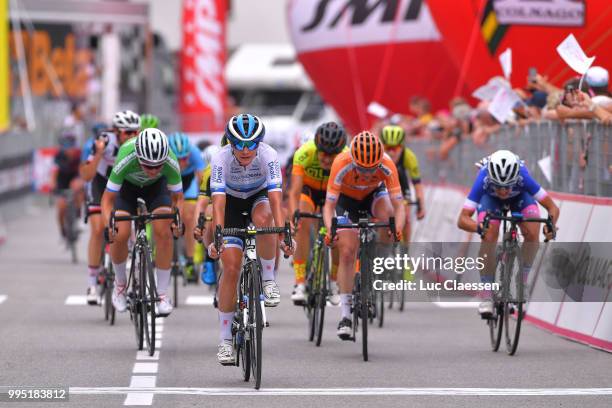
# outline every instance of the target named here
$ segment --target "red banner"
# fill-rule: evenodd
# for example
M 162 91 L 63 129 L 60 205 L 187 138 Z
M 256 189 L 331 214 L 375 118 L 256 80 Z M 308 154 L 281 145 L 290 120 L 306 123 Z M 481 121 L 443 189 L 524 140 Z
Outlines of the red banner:
M 223 129 L 225 118 L 224 113 L 226 101 L 226 86 L 224 76 L 224 69 L 226 57 L 225 35 L 226 29 L 226 0 L 183 0 L 183 42 L 181 52 L 179 106 L 183 131 L 190 132 L 202 132 L 217 131 Z

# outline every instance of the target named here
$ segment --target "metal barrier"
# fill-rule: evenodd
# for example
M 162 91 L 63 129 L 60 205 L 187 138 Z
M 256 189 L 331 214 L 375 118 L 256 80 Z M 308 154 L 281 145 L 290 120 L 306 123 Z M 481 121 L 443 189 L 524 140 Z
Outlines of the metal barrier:
M 523 125 L 506 125 L 498 132 L 490 136 L 487 142 L 480 146 L 465 138 L 452 150 L 446 160 L 440 160 L 438 153 L 440 140 L 416 140 L 408 143 L 419 159 L 423 180 L 436 183 L 448 183 L 469 186 L 473 183 L 477 170 L 475 163 L 484 157 L 499 149 L 508 149 L 518 154 L 528 167 L 530 172 L 543 187 L 553 191 L 587 195 L 612 197 L 612 126 L 606 126 L 594 121 L 568 121 L 564 123 L 545 121 Z M 549 168 L 548 176 L 544 173 L 543 168 Z

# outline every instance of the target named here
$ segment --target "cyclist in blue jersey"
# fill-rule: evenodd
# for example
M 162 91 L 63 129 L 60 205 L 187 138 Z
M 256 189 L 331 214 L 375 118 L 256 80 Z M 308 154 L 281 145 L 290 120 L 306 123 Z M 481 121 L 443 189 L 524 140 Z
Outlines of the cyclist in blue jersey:
M 184 245 L 186 261 L 185 270 L 185 274 L 189 282 L 197 282 L 198 277 L 194 270 L 194 264 L 193 260 L 195 245 L 195 240 L 193 234 L 196 222 L 195 213 L 196 203 L 198 198 L 200 181 L 202 177 L 202 173 L 206 166 L 199 149 L 189 141 L 188 136 L 184 133 L 178 132 L 170 135 L 168 139 L 170 147 L 178 159 L 181 171 L 182 183 L 184 190 L 184 212 L 185 216 L 184 220 L 185 226 Z
M 468 232 L 477 233 L 481 235 L 483 243 L 490 245 L 481 245 L 479 256 L 485 259 L 484 268 L 481 272 L 481 282 L 493 282 L 496 265 L 495 248 L 499 233 L 500 222 L 492 219 L 487 230 L 483 230 L 483 220 L 488 212 L 500 215 L 504 206 L 508 206 L 511 212 L 519 212 L 529 218 L 538 218 L 540 214 L 537 201 L 545 208 L 552 219 L 552 224 L 556 225 L 560 211 L 546 191 L 532 178 L 523 162 L 513 153 L 507 150 L 499 150 L 481 161 L 482 167 L 466 200 L 458 220 L 458 227 Z M 523 260 L 522 271 L 524 281 L 526 281 L 537 251 L 537 245 L 522 245 Z M 539 242 L 538 223 L 520 223 L 519 227 L 524 238 L 526 244 Z M 484 318 L 491 317 L 493 310 L 493 303 L 491 299 L 491 292 L 486 292 L 484 301 L 479 305 L 479 313 Z M 543 231 L 547 239 L 553 239 L 555 231 L 549 231 L 545 225 Z M 473 220 L 472 215 L 478 210 L 477 222 Z

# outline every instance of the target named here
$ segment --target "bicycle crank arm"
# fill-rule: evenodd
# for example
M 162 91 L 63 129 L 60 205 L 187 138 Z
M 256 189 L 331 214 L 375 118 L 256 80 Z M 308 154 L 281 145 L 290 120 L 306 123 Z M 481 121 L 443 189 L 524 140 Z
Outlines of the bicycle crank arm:
M 266 315 L 266 311 L 265 304 L 263 296 L 260 296 L 260 306 L 262 311 L 262 315 L 263 327 L 269 327 L 269 323 L 268 323 Z

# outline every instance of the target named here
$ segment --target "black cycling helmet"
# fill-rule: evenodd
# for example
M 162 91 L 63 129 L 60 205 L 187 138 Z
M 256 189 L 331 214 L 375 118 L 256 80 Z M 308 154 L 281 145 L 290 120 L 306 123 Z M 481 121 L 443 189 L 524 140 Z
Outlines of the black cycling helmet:
M 346 144 L 346 134 L 343 127 L 334 122 L 328 122 L 321 125 L 317 128 L 314 141 L 318 150 L 320 150 L 328 154 L 337 154 L 342 151 Z

